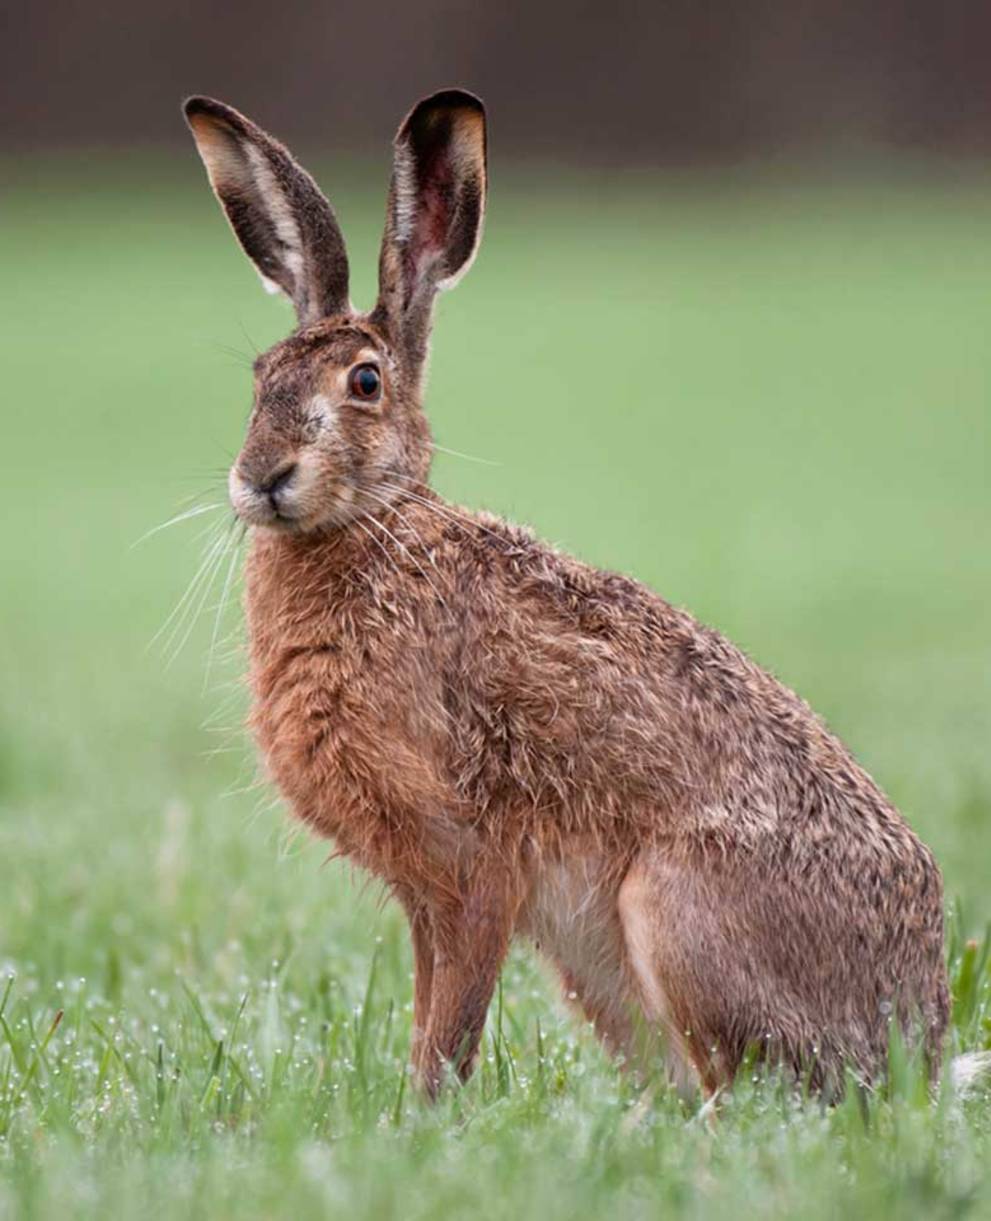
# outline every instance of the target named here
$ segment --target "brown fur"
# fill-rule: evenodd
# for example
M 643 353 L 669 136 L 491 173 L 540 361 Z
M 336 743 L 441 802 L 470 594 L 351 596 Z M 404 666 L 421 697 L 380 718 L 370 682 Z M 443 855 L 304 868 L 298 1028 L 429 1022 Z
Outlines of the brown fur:
M 527 530 L 444 503 L 425 483 L 432 449 L 419 390 L 433 296 L 473 257 L 484 201 L 484 129 L 478 100 L 450 91 L 420 104 L 400 130 L 382 259 L 380 302 L 368 316 L 342 310 L 302 328 L 257 362 L 255 408 L 231 484 L 239 510 L 255 527 L 246 576 L 254 731 L 272 776 L 297 816 L 388 885 L 410 917 L 416 971 L 413 1064 L 422 1088 L 434 1095 L 450 1065 L 464 1078 L 472 1069 L 493 987 L 512 936 L 533 937 L 609 1048 L 633 1058 L 644 1050 L 643 1027 L 661 1032 L 675 1077 L 714 1089 L 730 1080 L 750 1047 L 833 1090 L 848 1062 L 868 1080 L 882 1069 L 893 1018 L 937 1060 L 947 1018 L 940 873 L 932 857 L 873 782 L 803 702 L 721 637 L 630 578 L 595 570 L 538 542 Z M 382 400 L 371 406 L 348 397 L 348 369 L 370 357 L 382 373 Z M 276 471 L 290 471 L 285 492 L 265 491 Z

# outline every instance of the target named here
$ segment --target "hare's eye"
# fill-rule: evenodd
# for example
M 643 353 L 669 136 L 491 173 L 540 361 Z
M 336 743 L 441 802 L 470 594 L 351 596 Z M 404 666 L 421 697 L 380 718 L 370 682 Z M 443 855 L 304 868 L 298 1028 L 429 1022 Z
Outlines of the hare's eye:
M 350 375 L 350 393 L 354 398 L 365 401 L 374 401 L 378 399 L 381 389 L 381 379 L 377 368 L 371 364 L 363 364 L 354 368 Z

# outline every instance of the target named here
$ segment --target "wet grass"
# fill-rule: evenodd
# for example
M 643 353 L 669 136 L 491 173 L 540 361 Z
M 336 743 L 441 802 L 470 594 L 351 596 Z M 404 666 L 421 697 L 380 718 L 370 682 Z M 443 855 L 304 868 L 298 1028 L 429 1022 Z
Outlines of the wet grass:
M 991 1101 L 929 1100 L 915 1066 L 897 1054 L 888 1087 L 826 1111 L 761 1077 L 743 1079 L 714 1127 L 660 1085 L 625 1082 L 568 1015 L 527 950 L 514 950 L 488 1029 L 480 1074 L 464 1092 L 430 1111 L 409 1093 L 403 1068 L 410 1024 L 410 962 L 402 918 L 319 845 L 289 830 L 242 740 L 236 579 L 218 616 L 226 565 L 173 637 L 150 643 L 192 576 L 222 509 L 134 541 L 191 503 L 215 503 L 247 409 L 250 354 L 283 331 L 287 314 L 257 291 L 191 163 L 172 166 L 137 157 L 108 163 L 18 167 L 4 205 L 4 574 L 0 590 L 0 1217 L 526 1216 L 991 1216 Z M 440 443 L 496 465 L 440 454 L 436 481 L 450 496 L 509 513 L 592 561 L 632 572 L 730 634 L 825 713 L 939 854 L 952 904 L 953 1051 L 990 1046 L 991 700 L 987 478 L 991 232 L 988 184 L 910 179 L 840 186 L 740 180 L 563 180 L 540 187 L 497 173 L 488 237 L 476 269 L 441 308 L 429 403 Z M 359 301 L 368 300 L 382 200 L 354 187 L 335 196 L 353 251 Z

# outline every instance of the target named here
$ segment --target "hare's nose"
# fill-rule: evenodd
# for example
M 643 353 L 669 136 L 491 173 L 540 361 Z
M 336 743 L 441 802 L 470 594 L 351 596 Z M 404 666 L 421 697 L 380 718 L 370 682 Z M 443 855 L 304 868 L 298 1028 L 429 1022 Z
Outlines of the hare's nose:
M 245 481 L 258 493 L 267 496 L 275 505 L 280 494 L 291 481 L 297 469 L 298 463 L 292 462 L 261 478 L 253 478 L 245 477 Z

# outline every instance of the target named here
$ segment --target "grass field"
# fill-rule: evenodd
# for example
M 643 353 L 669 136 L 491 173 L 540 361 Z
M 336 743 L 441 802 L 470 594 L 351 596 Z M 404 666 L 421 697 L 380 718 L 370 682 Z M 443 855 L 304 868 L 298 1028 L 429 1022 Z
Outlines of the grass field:
M 288 328 L 287 309 L 265 297 L 228 235 L 191 154 L 176 165 L 135 157 L 20 167 L 9 173 L 1 237 L 6 305 L 2 330 L 4 492 L 0 675 L 0 1217 L 491 1218 L 991 1216 L 991 1100 L 927 1102 L 909 1065 L 895 1063 L 890 1089 L 824 1113 L 767 1081 L 743 1080 L 714 1130 L 655 1083 L 641 1091 L 624 1081 L 570 1017 L 527 949 L 514 950 L 490 1024 L 481 1072 L 464 1093 L 428 1110 L 404 1088 L 411 968 L 402 918 L 316 844 L 294 833 L 256 772 L 241 731 L 237 597 L 218 618 L 219 578 L 175 660 L 155 635 L 194 572 L 210 513 L 132 544 L 199 494 L 214 503 L 249 404 L 249 356 Z M 991 1045 L 991 973 L 984 930 L 991 913 L 991 565 L 988 473 L 991 366 L 991 183 L 909 176 L 837 183 L 733 178 L 564 178 L 536 189 L 523 172 L 505 186 L 497 170 L 487 239 L 475 271 L 441 307 L 428 405 L 440 443 L 495 464 L 440 455 L 435 479 L 445 494 L 512 515 L 589 560 L 633 573 L 730 635 L 810 700 L 851 745 L 939 855 L 953 909 L 954 1050 Z M 383 196 L 339 168 L 324 173 L 351 244 L 359 301 L 369 301 Z

